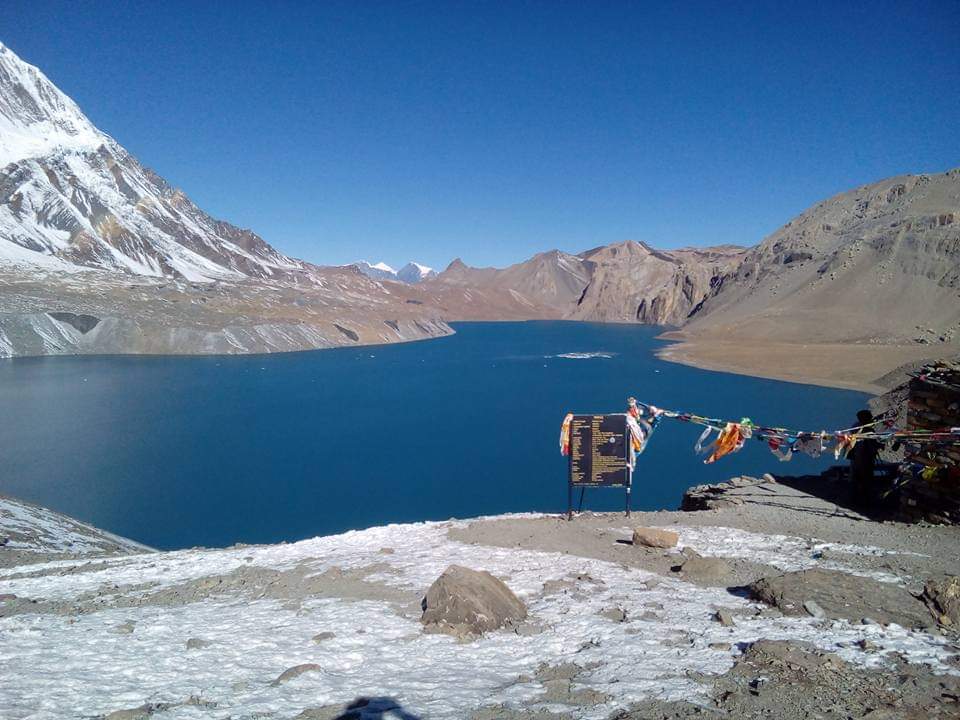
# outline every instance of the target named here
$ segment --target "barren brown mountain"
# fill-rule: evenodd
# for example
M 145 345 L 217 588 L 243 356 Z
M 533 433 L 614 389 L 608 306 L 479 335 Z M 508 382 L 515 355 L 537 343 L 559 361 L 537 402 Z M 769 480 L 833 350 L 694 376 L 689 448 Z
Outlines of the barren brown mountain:
M 636 241 L 627 241 L 573 255 L 555 250 L 539 254 L 528 260 L 503 269 L 471 268 L 458 259 L 438 276 L 424 284 L 424 288 L 439 297 L 455 288 L 461 293 L 480 291 L 504 301 L 508 298 L 526 308 L 528 318 L 546 317 L 607 322 L 637 322 L 659 325 L 680 325 L 691 310 L 706 299 L 723 274 L 734 268 L 745 249 L 731 246 L 712 248 L 659 251 Z M 467 305 L 460 309 L 461 319 L 487 316 L 485 308 Z
M 803 381 L 876 389 L 873 381 L 901 364 L 960 353 L 960 169 L 940 174 L 899 176 L 843 193 L 815 205 L 751 249 L 730 246 L 660 250 L 632 240 L 573 255 L 552 250 L 505 269 L 470 268 L 458 260 L 424 287 L 434 295 L 457 298 L 444 309 L 451 319 L 489 318 L 498 314 L 480 303 L 485 296 L 520 304 L 524 316 L 612 322 L 635 322 L 676 327 L 667 337 L 683 341 L 662 351 L 665 358 L 698 365 Z
M 864 386 L 895 367 L 924 358 L 951 356 L 960 352 L 960 168 L 941 174 L 904 175 L 863 186 L 823 201 L 792 220 L 747 253 L 734 271 L 724 276 L 707 301 L 674 336 L 686 342 L 666 352 L 673 359 L 794 379 L 831 379 L 838 384 Z

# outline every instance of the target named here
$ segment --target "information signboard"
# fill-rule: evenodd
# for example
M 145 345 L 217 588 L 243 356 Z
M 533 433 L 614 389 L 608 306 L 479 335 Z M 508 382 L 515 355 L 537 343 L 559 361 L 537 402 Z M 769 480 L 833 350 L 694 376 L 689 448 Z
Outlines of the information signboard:
M 572 488 L 581 487 L 581 507 L 585 487 L 625 487 L 627 495 L 627 511 L 629 515 L 629 499 L 632 474 L 629 463 L 629 433 L 626 416 L 622 414 L 605 415 L 574 415 L 570 427 L 568 514 L 572 517 Z

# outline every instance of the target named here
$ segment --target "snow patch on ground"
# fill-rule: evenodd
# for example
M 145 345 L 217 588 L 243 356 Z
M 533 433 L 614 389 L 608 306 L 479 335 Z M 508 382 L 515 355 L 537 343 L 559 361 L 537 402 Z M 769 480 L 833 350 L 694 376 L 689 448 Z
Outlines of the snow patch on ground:
M 94 554 L 113 549 L 120 549 L 134 552 L 148 550 L 145 546 L 100 530 L 42 507 L 0 496 L 0 535 L 7 538 L 6 548 L 37 551 L 49 553 Z M 16 570 L 6 569 L 5 574 Z M 75 563 L 66 562 L 65 567 Z
M 471 709 L 499 703 L 537 705 L 546 688 L 534 677 L 540 664 L 575 663 L 583 668 L 572 689 L 588 687 L 609 699 L 575 711 L 578 717 L 599 719 L 632 702 L 647 698 L 696 699 L 705 691 L 689 675 L 723 673 L 732 666 L 738 645 L 762 638 L 805 640 L 864 666 L 884 663 L 883 654 L 898 652 L 943 672 L 955 672 L 945 663 L 953 651 L 942 638 L 897 627 L 863 626 L 804 618 L 758 617 L 756 604 L 717 588 L 705 588 L 643 570 L 571 555 L 463 544 L 447 538 L 448 531 L 465 523 L 450 521 L 379 527 L 289 544 L 219 550 L 193 550 L 114 558 L 88 565 L 71 561 L 28 566 L 0 572 L 0 591 L 26 597 L 71 600 L 90 592 L 128 585 L 127 594 L 144 594 L 192 579 L 221 575 L 243 566 L 306 569 L 311 574 L 372 568 L 365 580 L 421 594 L 450 563 L 488 570 L 504 580 L 528 605 L 531 623 L 544 629 L 536 635 L 496 632 L 469 644 L 447 636 L 422 634 L 420 624 L 387 602 L 313 598 L 305 601 L 239 600 L 223 594 L 179 607 L 144 606 L 71 615 L 18 615 L 0 620 L 0 674 L 5 678 L 0 717 L 50 718 L 89 716 L 148 702 L 181 702 L 193 694 L 218 703 L 217 713 L 239 717 L 271 712 L 291 718 L 303 708 L 350 701 L 361 695 L 391 695 L 413 713 L 431 718 L 463 718 Z M 743 536 L 722 528 L 679 528 L 685 544 L 696 546 L 718 541 L 743 557 L 777 565 L 796 563 L 799 549 L 762 535 Z M 323 668 L 277 687 L 270 684 L 286 668 L 309 661 Z M 197 706 L 182 706 L 157 715 L 161 720 L 210 717 Z M 717 607 L 727 607 L 736 615 L 736 627 L 724 627 L 713 618 Z M 599 614 L 609 608 L 623 608 L 628 622 L 615 622 Z M 187 651 L 184 643 L 192 636 L 211 642 L 208 647 Z M 881 650 L 867 655 L 855 643 L 867 638 Z M 544 584 L 579 577 L 566 591 Z M 310 638 L 324 630 L 336 637 L 317 645 Z M 117 635 L 116 627 L 133 620 L 134 632 Z M 63 575 L 37 575 L 37 571 L 69 571 Z M 729 642 L 731 651 L 710 646 Z
M 828 553 L 879 557 L 900 553 L 876 547 L 823 542 L 785 535 L 767 535 L 726 527 L 691 527 L 670 525 L 664 528 L 677 532 L 680 536 L 678 547 L 689 547 L 700 555 L 728 558 L 742 558 L 770 565 L 784 571 L 797 571 L 816 567 L 833 570 L 894 584 L 904 584 L 904 579 L 893 573 L 856 569 L 843 562 L 825 557 Z

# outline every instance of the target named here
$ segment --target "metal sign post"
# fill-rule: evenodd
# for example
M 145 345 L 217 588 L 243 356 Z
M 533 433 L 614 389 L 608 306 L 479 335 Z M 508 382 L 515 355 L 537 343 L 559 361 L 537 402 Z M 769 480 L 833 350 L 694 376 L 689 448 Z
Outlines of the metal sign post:
M 570 441 L 568 487 L 568 520 L 573 518 L 573 487 L 581 487 L 580 507 L 578 511 L 582 509 L 583 499 L 587 487 L 625 487 L 625 515 L 630 516 L 631 501 L 632 471 L 630 465 L 630 454 L 631 450 L 626 415 L 622 414 L 608 415 L 574 415 L 570 427 Z

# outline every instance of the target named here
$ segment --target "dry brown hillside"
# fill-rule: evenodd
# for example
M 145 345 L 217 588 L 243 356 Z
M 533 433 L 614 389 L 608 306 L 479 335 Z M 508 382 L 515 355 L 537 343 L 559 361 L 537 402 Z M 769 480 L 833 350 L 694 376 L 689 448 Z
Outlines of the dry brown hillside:
M 817 204 L 750 249 L 731 246 L 658 250 L 634 240 L 600 247 L 575 255 L 552 250 L 505 269 L 471 268 L 458 260 L 425 287 L 436 297 L 457 298 L 443 305 L 451 319 L 498 318 L 498 308 L 482 304 L 488 300 L 511 309 L 502 319 L 524 317 L 643 323 L 679 327 L 669 336 L 683 342 L 664 351 L 664 357 L 698 365 L 773 376 L 874 389 L 873 380 L 902 364 L 960 353 L 960 168 L 941 174 L 903 175 L 860 187 Z
M 858 188 L 823 201 L 791 221 L 748 252 L 734 272 L 730 273 L 698 312 L 693 315 L 684 330 L 702 337 L 714 335 L 823 342 L 892 343 L 950 343 L 960 331 L 960 168 L 943 174 L 900 176 Z

